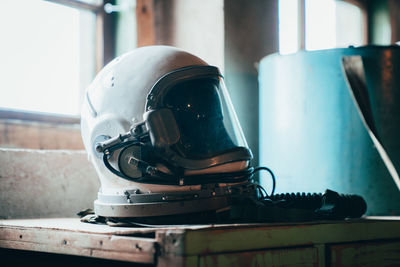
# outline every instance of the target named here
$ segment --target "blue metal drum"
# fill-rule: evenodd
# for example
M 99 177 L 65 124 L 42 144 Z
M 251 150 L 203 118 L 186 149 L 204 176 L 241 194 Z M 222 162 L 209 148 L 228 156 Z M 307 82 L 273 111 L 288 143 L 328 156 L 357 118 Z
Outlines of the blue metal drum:
M 285 56 L 277 54 L 268 56 L 261 61 L 259 69 L 260 99 L 260 165 L 266 165 L 273 169 L 277 177 L 277 192 L 320 192 L 328 188 L 343 193 L 361 194 L 367 201 L 369 215 L 400 215 L 400 192 L 376 148 L 364 124 L 347 82 L 342 63 L 343 57 L 359 55 L 363 64 L 367 90 L 362 97 L 369 102 L 371 117 L 378 137 L 396 169 L 400 173 L 400 47 L 396 46 L 385 47 L 375 46 L 303 52 Z M 262 185 L 269 187 L 268 179 L 262 177 Z

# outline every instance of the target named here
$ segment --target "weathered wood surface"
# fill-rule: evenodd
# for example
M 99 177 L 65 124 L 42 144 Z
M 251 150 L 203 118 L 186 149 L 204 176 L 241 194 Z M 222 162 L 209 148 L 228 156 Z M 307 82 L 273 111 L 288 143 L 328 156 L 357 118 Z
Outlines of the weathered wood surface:
M 79 150 L 83 150 L 84 148 L 81 136 L 79 124 L 73 125 L 67 125 L 44 122 L 21 121 L 6 119 L 0 119 L 0 146 L 4 148 L 17 148 L 40 149 L 60 149 Z
M 246 251 L 237 253 L 221 254 L 212 254 L 201 256 L 199 259 L 199 266 L 209 267 L 210 266 L 305 266 L 318 266 L 318 250 L 314 247 L 301 247 L 297 248 L 286 248 L 270 250 Z
M 390 242 L 375 241 L 358 243 L 339 244 L 331 246 L 331 256 L 330 262 L 331 266 L 350 266 L 348 267 L 357 266 L 369 267 L 378 266 L 400 266 L 400 259 L 399 261 L 400 254 L 400 240 L 396 240 L 398 241 Z
M 144 231 L 140 229 L 134 230 L 131 228 L 114 228 L 104 225 L 94 225 L 82 223 L 77 219 L 40 219 L 36 220 L 6 220 L 0 221 L 0 247 L 23 250 L 27 250 L 92 257 L 144 263 L 154 263 L 154 258 L 156 254 L 155 238 L 150 238 L 130 236 L 128 234 L 137 233 L 150 233 L 155 230 L 148 229 Z M 125 236 L 117 235 L 119 234 L 125 234 Z
M 107 225 L 99 224 L 82 223 L 78 218 L 47 218 L 45 219 L 27 219 L 5 220 L 0 220 L 0 227 L 4 228 L 17 229 L 28 229 L 66 231 L 86 233 L 97 234 L 104 234 L 127 235 L 137 233 L 139 232 L 142 233 L 154 232 L 154 228 L 143 228 L 121 227 L 111 227 Z
M 160 228 L 146 228 L 114 227 L 82 223 L 77 219 L 40 219 L 18 220 L 0 220 L 0 247 L 5 248 L 36 251 L 110 259 L 142 263 L 156 264 L 160 266 L 242 266 L 247 263 L 257 266 L 285 266 L 290 265 L 303 266 L 353 266 L 368 262 L 368 257 L 373 257 L 383 264 L 383 266 L 400 264 L 400 217 L 383 218 L 379 218 L 329 222 L 319 222 L 295 224 L 257 224 L 168 226 Z
M 396 220 L 387 220 L 367 219 L 343 221 L 321 222 L 297 224 L 272 225 L 247 226 L 243 226 L 238 229 L 227 228 L 221 229 L 216 228 L 192 230 L 187 230 L 182 243 L 186 244 L 184 252 L 188 255 L 203 254 L 211 251 L 215 253 L 238 251 L 238 244 L 243 245 L 249 250 L 284 247 L 292 246 L 315 245 L 329 243 L 336 243 L 353 242 L 374 240 L 378 239 L 383 240 L 400 239 L 400 221 L 398 216 Z

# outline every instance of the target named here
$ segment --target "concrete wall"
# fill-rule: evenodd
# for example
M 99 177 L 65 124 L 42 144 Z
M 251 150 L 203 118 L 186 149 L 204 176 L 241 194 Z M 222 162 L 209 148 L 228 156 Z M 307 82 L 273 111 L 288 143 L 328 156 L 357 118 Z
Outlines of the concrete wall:
M 258 75 L 258 63 L 264 56 L 278 51 L 278 43 L 279 39 L 278 30 L 278 0 L 254 0 L 250 1 L 240 0 L 231 1 L 227 0 L 224 2 L 225 18 L 225 80 L 245 136 L 254 155 L 253 166 L 259 165 L 259 98 Z
M 175 7 L 173 15 L 174 19 L 172 24 L 174 35 L 173 45 L 187 50 L 202 58 L 208 63 L 223 69 L 224 65 L 223 57 L 224 45 L 224 19 L 223 0 L 202 0 L 200 6 L 199 1 L 193 0 L 175 0 Z
M 76 213 L 82 210 L 93 207 L 93 202 L 97 197 L 97 192 L 100 186 L 99 181 L 92 165 L 87 159 L 86 153 L 82 151 L 9 149 L 0 149 L 0 219 L 15 218 L 38 218 L 61 217 L 76 217 Z
M 198 56 L 210 64 L 218 67 L 223 70 L 224 66 L 224 17 L 223 0 L 202 0 L 201 3 L 196 0 L 154 0 L 155 44 L 170 45 L 184 49 Z

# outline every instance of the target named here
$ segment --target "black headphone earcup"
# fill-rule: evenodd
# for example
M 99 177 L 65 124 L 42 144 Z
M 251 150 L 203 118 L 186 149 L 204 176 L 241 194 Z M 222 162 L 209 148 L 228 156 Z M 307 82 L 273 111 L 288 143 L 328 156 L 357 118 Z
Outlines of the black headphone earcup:
M 142 171 L 138 168 L 133 159 L 143 160 L 143 146 L 132 145 L 127 147 L 123 148 L 119 154 L 118 161 L 118 166 L 120 171 L 125 175 L 132 178 L 138 178 L 143 176 Z

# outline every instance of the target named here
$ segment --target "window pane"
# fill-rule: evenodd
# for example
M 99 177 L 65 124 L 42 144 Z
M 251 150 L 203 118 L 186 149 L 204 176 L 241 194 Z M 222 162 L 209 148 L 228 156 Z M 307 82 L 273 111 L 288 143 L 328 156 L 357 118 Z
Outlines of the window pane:
M 350 45 L 358 46 L 364 44 L 364 23 L 362 11 L 358 6 L 343 1 L 325 0 L 306 0 L 305 4 L 306 30 L 306 43 L 305 45 L 307 50 L 327 49 L 331 48 L 346 47 Z
M 116 56 L 119 56 L 123 54 L 132 50 L 137 47 L 137 41 L 136 30 L 137 26 L 136 21 L 136 12 L 131 12 L 136 9 L 136 0 L 117 0 L 116 4 L 120 6 L 121 8 L 117 14 L 116 37 Z
M 336 35 L 335 12 L 336 9 L 334 0 L 306 0 L 305 5 L 305 34 L 306 32 L 305 41 L 305 48 L 308 50 L 312 50 L 334 48 L 336 45 Z
M 279 53 L 284 54 L 294 53 L 298 51 L 299 46 L 298 23 L 298 0 L 279 0 Z
M 358 7 L 349 3 L 341 1 L 335 2 L 336 6 L 336 47 L 347 47 L 351 45 L 355 46 L 359 46 L 364 44 L 364 25 L 362 10 Z
M 2 10 L 8 10 L 0 15 L 0 32 L 2 39 L 0 46 L 0 73 L 2 73 L 2 84 L 0 90 L 0 107 L 45 112 L 75 115 L 79 114 L 81 95 L 81 91 L 90 83 L 95 73 L 95 15 L 90 12 L 81 11 L 76 9 L 40 0 L 4 0 L 2 4 Z

